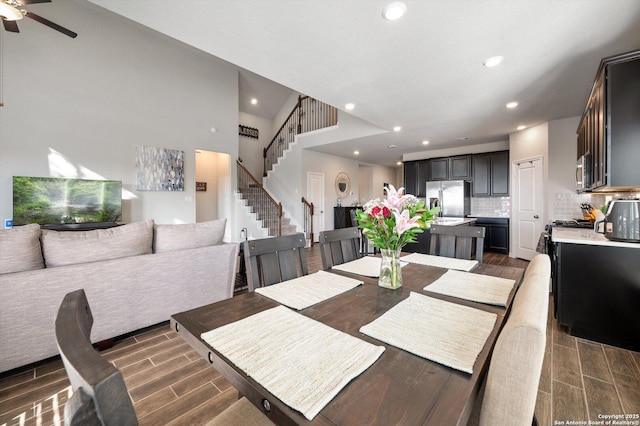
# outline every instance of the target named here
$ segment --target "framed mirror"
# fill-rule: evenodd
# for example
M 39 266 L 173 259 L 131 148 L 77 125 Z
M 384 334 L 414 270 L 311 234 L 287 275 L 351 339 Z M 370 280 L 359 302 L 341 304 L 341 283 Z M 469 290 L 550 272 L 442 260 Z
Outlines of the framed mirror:
M 335 183 L 335 188 L 338 196 L 341 198 L 348 196 L 350 192 L 351 184 L 349 176 L 345 172 L 341 172 L 336 176 Z

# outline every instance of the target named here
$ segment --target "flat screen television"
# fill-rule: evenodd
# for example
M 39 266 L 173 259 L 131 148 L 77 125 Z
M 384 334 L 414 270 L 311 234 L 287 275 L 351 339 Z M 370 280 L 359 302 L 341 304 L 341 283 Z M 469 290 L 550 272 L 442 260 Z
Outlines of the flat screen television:
M 37 177 L 13 176 L 13 225 L 23 225 L 33 223 L 44 225 L 51 224 L 111 223 L 122 221 L 122 181 Z

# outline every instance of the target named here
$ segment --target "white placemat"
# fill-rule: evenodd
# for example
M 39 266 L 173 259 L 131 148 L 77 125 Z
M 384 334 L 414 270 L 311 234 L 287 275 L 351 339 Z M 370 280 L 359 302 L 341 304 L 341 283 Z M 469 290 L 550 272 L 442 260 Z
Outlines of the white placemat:
M 364 283 L 359 280 L 335 274 L 320 270 L 313 274 L 302 276 L 297 278 L 273 285 L 256 289 L 255 292 L 274 300 L 279 303 L 295 309 L 300 310 L 328 299 Z
M 418 253 L 413 253 L 402 257 L 402 260 L 412 263 L 422 264 L 423 265 L 432 266 L 449 269 L 455 269 L 465 271 L 469 271 L 478 265 L 478 261 L 474 260 L 459 259 L 441 256 L 437 256 Z
M 472 301 L 500 306 L 505 306 L 509 295 L 513 288 L 515 280 L 454 270 L 449 270 L 428 286 L 424 287 L 424 290 L 445 295 L 456 297 Z
M 304 316 L 283 306 L 278 306 L 202 334 L 202 339 L 287 405 L 301 412 L 307 419 L 312 420 L 340 391 L 343 387 L 373 364 L 386 349 L 382 346 L 376 346 Z
M 494 327 L 498 315 L 472 308 L 448 302 L 411 292 L 409 297 L 396 305 L 377 319 L 361 328 L 360 332 L 419 356 L 471 374 L 477 357 Z
M 381 262 L 381 258 L 373 256 L 364 256 L 364 257 L 338 265 L 334 265 L 331 269 L 339 270 L 345 272 L 371 277 L 379 277 Z M 407 263 L 401 260 L 400 264 L 402 268 L 407 265 Z

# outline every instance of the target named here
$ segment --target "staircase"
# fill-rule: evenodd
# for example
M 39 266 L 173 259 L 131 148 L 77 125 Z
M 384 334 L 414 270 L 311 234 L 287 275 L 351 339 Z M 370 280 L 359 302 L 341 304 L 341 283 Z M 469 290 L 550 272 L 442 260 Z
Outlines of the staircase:
M 296 233 L 296 226 L 289 223 L 290 219 L 286 215 L 278 216 L 271 213 L 272 204 L 263 194 L 264 188 L 254 185 L 250 185 L 240 190 L 241 197 L 250 208 L 251 213 L 255 214 L 257 220 L 262 222 L 262 227 L 268 230 L 268 236 L 282 236 Z
M 337 109 L 307 96 L 299 96 L 298 102 L 269 144 L 263 151 L 264 163 L 264 179 L 268 172 L 294 141 L 297 134 L 308 132 L 336 125 L 337 121 Z M 262 223 L 262 227 L 267 230 L 269 236 L 279 236 L 297 233 L 296 225 L 292 224 L 290 219 L 283 215 L 283 205 L 277 201 L 264 189 L 263 184 L 250 174 L 241 162 L 237 161 L 237 187 L 241 197 L 250 208 L 256 219 Z M 289 210 L 294 210 L 290 205 Z

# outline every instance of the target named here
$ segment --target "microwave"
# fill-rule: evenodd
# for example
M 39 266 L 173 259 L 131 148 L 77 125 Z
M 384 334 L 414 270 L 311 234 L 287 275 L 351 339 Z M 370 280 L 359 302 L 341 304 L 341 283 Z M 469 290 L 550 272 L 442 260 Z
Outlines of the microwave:
M 591 179 L 591 156 L 588 152 L 578 158 L 576 169 L 576 189 L 579 191 L 584 191 L 590 189 L 592 184 Z

